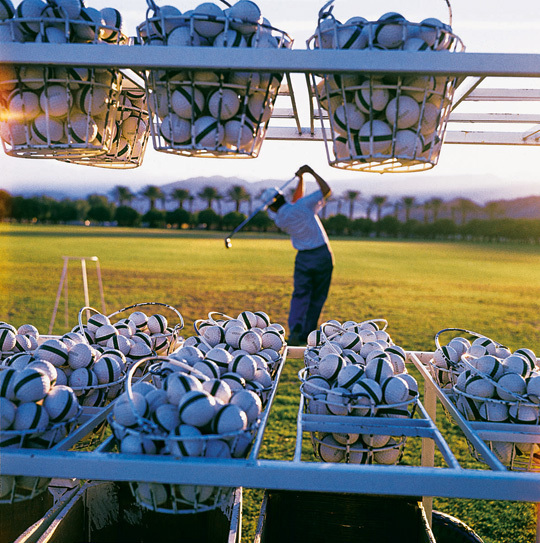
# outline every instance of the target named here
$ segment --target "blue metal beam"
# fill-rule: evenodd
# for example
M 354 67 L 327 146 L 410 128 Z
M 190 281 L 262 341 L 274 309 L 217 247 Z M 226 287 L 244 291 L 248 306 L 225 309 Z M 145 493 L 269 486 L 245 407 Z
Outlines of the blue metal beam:
M 151 46 L 133 46 L 73 44 L 2 43 L 0 54 L 0 63 L 51 65 L 79 65 L 109 68 L 131 68 L 135 70 L 176 68 L 187 69 L 261 71 L 300 73 L 347 73 L 359 71 L 375 74 L 390 73 L 420 73 L 438 75 L 513 77 L 540 77 L 540 54 L 410 52 L 406 51 L 270 49 Z
M 295 462 L 268 460 L 249 462 L 242 460 L 223 460 L 204 458 L 194 458 L 175 460 L 169 457 L 88 452 L 36 451 L 22 449 L 14 451 L 2 450 L 2 474 L 118 481 L 141 481 L 176 484 L 191 484 L 310 491 L 327 491 L 366 494 L 434 496 L 461 498 L 540 502 L 540 473 L 478 470 L 464 470 L 407 466 L 395 466 L 336 464 L 316 462 Z

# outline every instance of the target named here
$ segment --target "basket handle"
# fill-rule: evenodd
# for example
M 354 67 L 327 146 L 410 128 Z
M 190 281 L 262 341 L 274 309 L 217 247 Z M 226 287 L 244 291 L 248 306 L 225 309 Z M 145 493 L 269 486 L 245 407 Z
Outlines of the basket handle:
M 222 317 L 226 320 L 233 320 L 233 317 L 229 316 L 224 313 L 216 311 L 212 311 L 208 313 L 208 320 L 212 321 L 215 324 L 217 324 L 216 319 L 215 321 L 214 315 Z
M 194 321 L 193 326 L 196 333 L 200 336 L 202 336 L 201 331 L 200 333 L 199 325 L 205 322 L 207 322 L 207 320 L 203 319 L 198 319 Z
M 379 318 L 375 318 L 373 319 L 369 319 L 358 323 L 359 325 L 371 323 L 384 323 L 384 324 L 383 328 L 379 328 L 380 330 L 385 331 L 388 326 L 388 321 L 385 319 Z
M 149 427 L 154 430 L 158 427 L 150 420 L 140 416 L 135 407 L 132 386 L 133 377 L 137 369 L 142 365 L 154 360 L 160 361 L 161 360 L 170 360 L 166 357 L 153 355 L 139 360 L 130 366 L 126 380 L 126 392 L 131 409 L 137 421 L 137 425 L 141 427 L 147 428 Z
M 84 312 L 91 311 L 96 314 L 102 313 L 98 310 L 90 306 L 84 306 L 79 310 L 78 315 L 79 332 L 83 337 L 86 344 L 90 345 L 85 333 L 84 332 L 84 326 L 82 320 L 83 311 Z
M 183 329 L 185 324 L 182 316 L 178 310 L 172 306 L 168 304 L 160 302 L 140 302 L 123 308 L 112 313 L 108 317 L 110 318 L 126 311 L 136 308 L 144 306 L 154 306 L 159 305 L 167 308 L 174 312 L 178 317 L 180 321 L 180 324 L 177 324 L 174 328 L 174 332 L 177 332 Z
M 149 427 L 153 429 L 157 428 L 153 422 L 140 416 L 135 408 L 132 386 L 133 377 L 136 371 L 141 365 L 146 364 L 155 360 L 155 364 L 150 365 L 148 369 L 149 373 L 155 375 L 161 375 L 159 372 L 159 367 L 162 362 L 173 362 L 177 366 L 201 380 L 209 380 L 210 378 L 192 367 L 185 362 L 166 356 L 153 355 L 139 360 L 130 366 L 126 380 L 126 392 L 130 406 L 139 426 L 145 427 Z
M 149 10 L 152 10 L 155 14 L 159 13 L 160 8 L 157 5 L 154 1 L 155 0 L 146 0 L 147 5 Z M 218 0 L 227 6 L 229 9 L 232 5 L 226 0 Z
M 435 344 L 437 349 L 440 349 L 441 347 L 439 340 L 440 335 L 446 332 L 452 331 L 463 332 L 469 334 L 478 338 L 485 338 L 489 339 L 495 343 L 498 347 L 504 347 L 504 345 L 496 341 L 489 338 L 483 334 L 480 334 L 476 332 L 461 328 L 455 328 L 451 327 L 449 328 L 445 328 L 436 333 L 435 338 Z
M 332 15 L 332 13 L 334 6 L 333 7 L 334 0 L 329 0 L 329 1 L 324 4 L 324 5 L 319 11 L 318 15 L 319 21 Z
M 335 0 L 330 0 L 319 10 L 318 17 L 319 21 L 331 16 L 333 17 L 332 12 L 334 7 L 333 4 Z M 452 27 L 452 19 L 453 17 L 451 5 L 449 0 L 444 0 L 447 5 L 449 14 L 449 26 Z

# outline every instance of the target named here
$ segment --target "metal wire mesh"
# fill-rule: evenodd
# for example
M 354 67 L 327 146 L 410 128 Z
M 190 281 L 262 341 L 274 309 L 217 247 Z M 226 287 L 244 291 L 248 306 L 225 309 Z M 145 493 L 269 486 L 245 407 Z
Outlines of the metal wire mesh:
M 388 172 L 409 172 L 427 170 L 437 164 L 451 107 L 453 95 L 458 82 L 454 77 L 422 75 L 376 75 L 358 72 L 347 74 L 313 74 L 311 93 L 316 99 L 330 165 L 337 168 L 381 173 Z M 389 14 L 376 21 L 368 21 L 360 17 L 354 17 L 342 25 L 335 18 L 330 10 L 320 12 L 316 33 L 307 42 L 308 48 L 321 49 L 380 50 L 397 51 L 428 51 L 439 54 L 465 50 L 462 42 L 445 23 L 428 20 L 418 23 L 408 21 L 398 14 Z M 327 128 L 332 138 L 327 138 Z
M 339 341 L 346 337 L 345 345 L 354 345 L 358 353 L 362 352 L 363 342 L 359 334 L 358 341 L 352 336 L 363 332 L 367 345 L 370 338 L 376 339 L 375 331 L 383 332 L 399 361 L 394 368 L 388 357 L 385 361 L 388 365 L 388 378 L 405 370 L 404 360 L 397 353 L 400 349 L 395 346 L 386 330 L 388 322 L 381 318 L 359 323 L 348 321 L 342 324 L 337 321 L 324 322 L 317 334 L 310 334 L 308 341 L 311 345 L 304 351 L 304 366 L 298 374 L 304 409 L 303 418 L 314 431 L 310 431 L 314 453 L 320 460 L 328 462 L 396 464 L 400 461 L 407 439 L 394 427 L 386 428 L 383 419 L 408 419 L 413 417 L 418 403 L 418 391 L 409 384 L 403 384 L 405 392 L 400 401 L 384 394 L 384 377 L 380 378 L 381 384 L 369 378 L 365 380 L 366 360 L 350 349 L 347 358 L 341 356 L 342 351 L 347 353 L 347 347 L 343 351 Z M 336 363 L 336 369 L 326 365 L 327 355 Z M 340 424 L 342 428 L 333 432 L 329 430 L 329 424 Z M 374 343 L 373 348 L 383 348 L 382 343 L 388 343 L 381 339 L 381 344 Z M 344 377 L 342 372 L 353 370 Z M 322 355 L 323 348 L 327 354 Z
M 0 77 L 0 134 L 5 152 L 11 156 L 30 158 L 71 158 L 102 154 L 110 149 L 113 138 L 113 130 L 121 81 L 119 70 L 64 66 L 4 65 Z M 70 9 L 42 3 L 20 4 L 11 18 L 0 21 L 0 35 L 3 42 L 126 44 L 128 40 L 122 33 L 120 13 L 113 8 L 106 8 L 103 12 L 90 8 L 70 4 Z
M 156 150 L 186 156 L 228 158 L 256 158 L 260 151 L 283 77 L 282 73 L 164 70 L 149 70 L 145 75 L 153 145 Z M 271 48 L 289 48 L 292 44 L 291 38 L 285 33 L 264 22 L 251 22 L 233 17 L 224 12 L 222 16 L 210 16 L 194 13 L 190 15 L 167 15 L 166 9 L 148 9 L 146 20 L 137 29 L 138 39 L 142 45 L 163 45 Z M 208 29 L 218 28 L 216 33 Z
M 122 81 L 122 86 L 116 112 L 116 117 L 112 133 L 112 139 L 109 150 L 105 153 L 97 156 L 68 159 L 67 162 L 97 167 L 115 169 L 129 169 L 138 167 L 142 164 L 150 132 L 148 109 L 146 99 L 145 90 L 131 84 L 125 76 Z
M 136 439 L 141 445 L 141 451 L 146 454 L 163 454 L 180 460 L 189 457 L 232 458 L 240 459 L 248 457 L 254 440 L 261 424 L 260 416 L 241 430 L 217 432 L 210 423 L 198 429 L 183 422 L 170 431 L 165 429 L 151 413 L 141 415 L 135 403 L 132 381 L 139 365 L 151 363 L 145 381 L 150 385 L 154 384 L 157 389 L 166 390 L 166 381 L 168 376 L 175 373 L 194 377 L 203 382 L 211 379 L 183 361 L 164 357 L 155 357 L 139 361 L 129 370 L 126 391 L 127 402 L 132 411 L 135 423 L 128 428 L 116 419 L 114 411 L 109 417 L 108 421 L 121 450 L 126 439 Z M 225 506 L 235 488 L 194 485 L 175 485 L 139 482 L 132 482 L 131 487 L 134 497 L 141 506 L 160 513 L 177 514 L 189 514 L 207 511 Z

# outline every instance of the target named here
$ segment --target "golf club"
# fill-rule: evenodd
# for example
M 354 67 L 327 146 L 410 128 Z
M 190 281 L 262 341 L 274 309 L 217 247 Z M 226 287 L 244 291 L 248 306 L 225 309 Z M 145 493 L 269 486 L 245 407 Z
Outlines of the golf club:
M 258 208 L 248 217 L 237 226 L 225 239 L 225 247 L 228 249 L 232 247 L 231 238 L 233 235 L 239 231 L 251 220 L 260 212 L 265 210 L 271 203 L 271 202 L 265 202 Z M 299 176 L 295 176 L 289 180 L 282 185 L 278 190 L 282 191 L 290 184 L 295 181 L 299 180 Z

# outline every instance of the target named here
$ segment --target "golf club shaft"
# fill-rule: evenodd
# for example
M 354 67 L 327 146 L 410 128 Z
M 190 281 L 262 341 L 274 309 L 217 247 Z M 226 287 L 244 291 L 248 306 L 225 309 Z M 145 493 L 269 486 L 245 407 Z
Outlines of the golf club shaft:
M 229 247 L 230 245 L 230 239 L 233 235 L 239 231 L 251 220 L 260 212 L 265 210 L 271 202 L 266 202 L 260 206 L 248 217 L 243 221 L 229 234 L 225 240 L 226 246 Z M 283 184 L 280 188 L 280 190 L 285 189 L 288 185 L 294 181 L 300 179 L 296 176 L 295 176 Z

